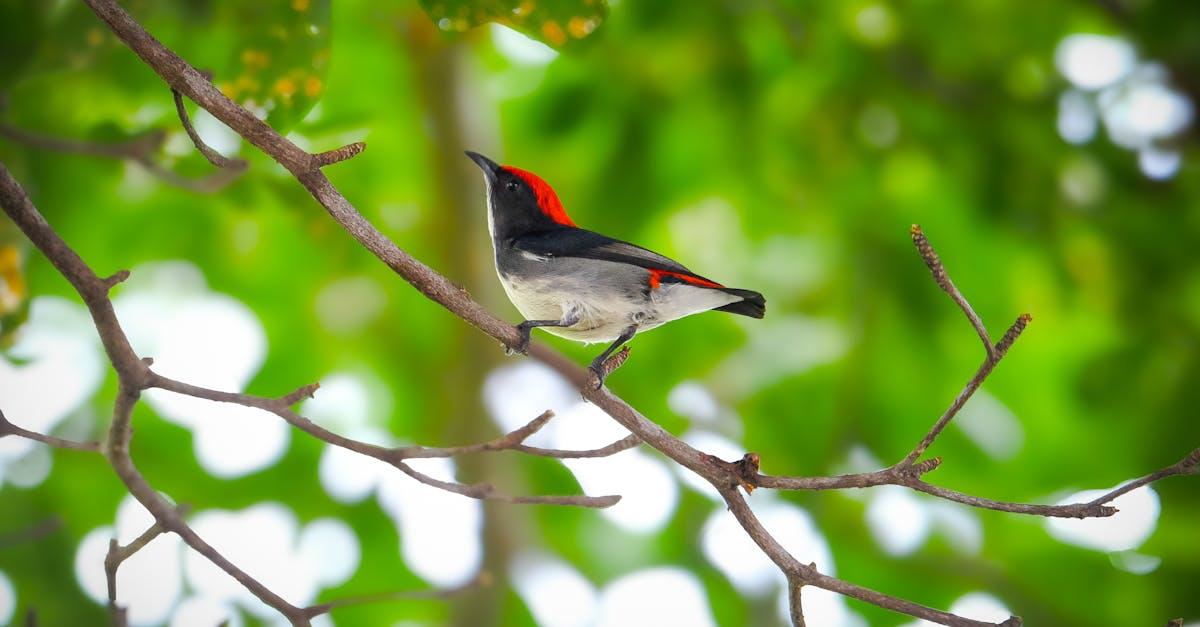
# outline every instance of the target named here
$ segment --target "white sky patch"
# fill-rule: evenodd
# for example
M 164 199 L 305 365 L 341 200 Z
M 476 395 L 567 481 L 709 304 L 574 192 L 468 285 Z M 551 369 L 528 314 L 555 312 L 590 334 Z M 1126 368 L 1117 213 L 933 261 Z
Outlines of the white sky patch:
M 874 489 L 879 493 L 871 499 L 866 512 L 866 519 L 872 535 L 883 550 L 891 555 L 898 556 L 908 555 L 919 549 L 928 537 L 932 526 L 930 513 L 909 489 L 898 486 L 881 486 Z
M 803 589 L 803 607 L 806 623 L 826 627 L 869 627 L 864 618 L 848 609 L 844 597 L 833 592 L 809 586 Z M 790 601 L 787 589 L 782 587 L 777 597 L 777 610 L 782 624 L 790 624 Z
M 558 57 L 558 53 L 548 46 L 504 25 L 494 23 L 489 26 L 494 45 L 499 53 L 513 63 L 522 65 L 543 66 L 549 63 Z
M 1012 616 L 1011 611 L 997 598 L 989 594 L 981 592 L 971 592 L 957 599 L 947 610 L 951 613 L 978 621 L 997 623 L 1003 622 Z M 924 620 L 918 620 L 906 624 L 901 627 L 936 627 L 935 623 Z
M 1126 76 L 1133 68 L 1136 61 L 1136 54 L 1129 42 L 1121 38 L 1092 34 L 1074 34 L 1064 38 L 1059 44 L 1055 53 L 1055 63 L 1061 74 L 1078 87 L 1082 89 L 1095 90 L 1109 86 Z
M 780 571 L 753 542 L 724 506 L 718 506 L 709 517 L 701 533 L 701 547 L 707 560 L 723 573 L 741 593 L 759 597 L 774 590 L 778 592 L 781 616 L 786 623 L 788 598 L 785 579 Z M 787 551 L 804 563 L 815 562 L 821 572 L 831 575 L 836 573 L 832 552 L 827 541 L 806 510 L 767 494 L 752 496 L 748 501 L 762 523 Z M 804 600 L 806 618 L 811 624 L 835 627 L 848 627 L 862 624 L 860 619 L 848 610 L 843 598 L 835 594 L 806 589 Z
M 1134 490 L 1119 497 L 1109 504 L 1119 509 L 1118 513 L 1110 517 L 1083 519 L 1049 518 L 1045 520 L 1046 527 L 1051 536 L 1062 542 L 1100 551 L 1123 551 L 1137 548 L 1151 536 L 1156 528 L 1160 511 L 1159 497 L 1152 488 L 1146 486 Z M 1110 490 L 1084 490 L 1060 500 L 1058 504 L 1066 504 L 1092 501 Z
M 0 399 L 4 399 L 4 414 L 13 424 L 40 433 L 49 433 L 72 412 L 85 404 L 103 381 L 104 364 L 95 329 L 85 308 L 57 297 L 39 297 L 32 300 L 28 319 L 21 329 L 9 353 L 20 365 L 0 359 Z M 0 438 L 0 476 L 25 475 L 19 481 L 26 486 L 36 485 L 46 476 L 41 470 L 44 454 L 32 452 L 45 447 L 25 438 Z M 4 468 L 22 459 L 26 469 Z
M 511 576 L 516 589 L 540 627 L 589 627 L 596 614 L 597 592 L 593 584 L 566 562 L 544 554 L 526 553 L 516 557 L 511 568 Z
M 1005 405 L 986 391 L 980 390 L 964 406 L 954 424 L 964 432 L 968 438 L 993 459 L 1002 460 L 1012 459 L 1020 450 L 1024 443 L 1024 430 L 1019 420 Z
M 717 401 L 710 391 L 700 381 L 688 380 L 680 383 L 671 389 L 667 398 L 668 407 L 677 414 L 699 422 L 711 422 L 716 420 L 720 411 L 720 407 Z
M 1179 151 L 1152 147 L 1142 148 L 1138 153 L 1139 167 L 1147 177 L 1156 180 L 1166 180 L 1172 178 L 1178 171 L 1182 163 L 1182 156 Z
M 322 518 L 302 527 L 291 510 L 277 503 L 261 503 L 240 511 L 210 510 L 199 513 L 189 521 L 194 530 L 232 562 L 295 605 L 311 605 L 321 588 L 341 585 L 356 571 L 361 553 L 356 535 L 342 520 Z M 232 608 L 234 603 L 264 620 L 274 620 L 277 614 L 203 556 L 188 549 L 175 534 L 162 534 L 123 562 L 117 576 L 118 603 L 127 607 L 132 626 L 164 624 L 169 620 L 172 626 L 214 624 L 231 617 L 233 627 L 241 625 Z M 75 575 L 84 593 L 98 603 L 107 603 L 107 588 L 103 563 L 112 537 L 126 545 L 154 524 L 151 515 L 131 496 L 126 496 L 119 505 L 114 524 L 89 531 L 81 542 L 75 556 Z M 176 605 L 183 593 L 185 577 L 191 597 Z
M 292 604 L 303 606 L 313 603 L 322 588 L 340 585 L 349 578 L 357 567 L 360 551 L 357 538 L 345 523 L 331 519 L 319 519 L 302 527 L 291 510 L 277 503 L 264 502 L 239 511 L 209 510 L 196 515 L 191 522 L 192 527 L 227 558 Z M 261 619 L 274 620 L 278 615 L 232 578 L 196 552 L 186 550 L 184 569 L 190 589 L 200 596 L 222 603 L 235 603 Z M 314 542 L 329 542 L 326 547 L 314 547 Z
M 1162 558 L 1156 556 L 1144 554 L 1133 551 L 1117 551 L 1109 554 L 1110 561 L 1114 567 L 1127 572 L 1138 575 L 1144 575 L 1155 571 L 1162 564 Z
M 608 584 L 601 593 L 599 612 L 595 627 L 660 627 L 664 625 L 686 625 L 690 627 L 707 627 L 716 625 L 703 588 L 696 576 L 682 569 L 671 567 L 661 567 L 640 571 L 624 576 Z
M 360 502 L 374 492 L 387 475 L 400 471 L 379 460 L 337 446 L 325 445 L 318 464 L 318 474 L 321 485 L 330 496 L 339 502 L 349 504 Z M 368 427 L 362 427 L 341 432 L 347 437 L 377 445 L 390 445 L 393 440 L 380 430 Z
M 373 375 L 342 371 L 331 373 L 321 378 L 320 387 L 311 399 L 306 400 L 301 404 L 300 413 L 314 422 L 330 430 L 341 431 L 377 424 L 385 423 L 392 410 L 393 398 L 386 384 Z
M 1083 144 L 1092 140 L 1095 136 L 1098 128 L 1099 122 L 1096 106 L 1091 97 L 1077 90 L 1067 90 L 1060 96 L 1058 105 L 1057 128 L 1059 135 L 1067 142 L 1073 144 Z
M 324 587 L 336 586 L 350 578 L 358 567 L 360 558 L 360 548 L 356 535 L 345 522 L 334 518 L 322 518 L 310 522 L 300 534 L 298 548 L 302 559 L 312 566 L 318 584 Z
M 929 512 L 934 530 L 940 532 L 954 549 L 963 554 L 976 555 L 981 550 L 983 542 L 983 529 L 978 514 L 966 506 L 956 503 L 921 498 L 921 505 Z
M 0 623 L 9 624 L 15 612 L 16 606 L 16 591 L 9 577 L 2 571 L 0 571 Z
M 220 154 L 231 157 L 240 151 L 241 139 L 239 135 L 205 110 L 198 106 L 191 118 L 194 128 L 204 142 Z
M 42 445 L 37 445 L 20 457 L 3 462 L 2 482 L 6 482 L 20 488 L 32 488 L 42 483 L 48 476 L 52 468 L 52 457 L 49 447 Z
M 222 391 L 241 391 L 262 365 L 267 351 L 266 335 L 261 323 L 249 308 L 230 296 L 209 291 L 201 271 L 190 262 L 175 261 L 145 264 L 134 269 L 130 279 L 113 304 L 127 331 L 132 345 L 139 354 L 154 355 L 156 372 L 171 378 Z M 234 404 L 218 403 L 158 390 L 149 390 L 144 394 L 148 403 L 161 417 L 192 430 L 197 459 L 209 474 L 223 478 L 239 477 L 271 466 L 285 453 L 290 436 L 289 426 L 272 414 Z
M 628 531 L 646 533 L 659 530 L 668 522 L 678 502 L 678 487 L 665 463 L 642 450 L 635 448 L 604 458 L 562 460 L 564 464 L 574 474 L 584 493 L 592 495 L 620 494 L 622 498 L 617 504 L 599 511 L 602 516 Z M 553 432 L 551 447 L 570 450 L 599 448 L 625 437 L 629 433 L 600 409 L 589 403 L 575 401 L 575 405 L 555 419 L 556 427 Z
M 490 414 L 501 430 L 508 432 L 523 426 L 546 410 L 551 409 L 560 415 L 538 433 L 528 439 L 526 443 L 535 446 L 551 446 L 553 433 L 557 432 L 562 421 L 561 414 L 580 403 L 579 392 L 571 387 L 563 378 L 545 365 L 529 360 L 523 360 L 518 363 L 497 368 L 487 376 L 483 386 L 483 400 Z
M 374 493 L 381 507 L 393 521 L 400 539 L 402 559 L 414 573 L 434 585 L 449 587 L 463 583 L 475 575 L 482 561 L 481 529 L 483 508 L 478 501 L 422 484 L 386 463 L 328 444 L 322 452 L 318 468 L 320 483 L 330 496 L 341 503 L 358 503 Z M 318 424 L 354 439 L 383 446 L 397 446 L 396 439 L 375 424 L 390 412 L 393 400 L 385 384 L 369 375 L 339 372 L 323 378 L 321 390 L 301 406 L 301 413 Z M 414 459 L 407 462 L 415 469 L 441 480 L 455 481 L 454 461 L 446 459 Z M 302 551 L 311 552 L 347 536 L 336 529 L 319 527 L 311 533 L 323 534 L 320 539 L 301 537 Z
M 213 597 L 201 596 L 192 596 L 185 599 L 177 606 L 172 614 L 169 627 L 186 627 L 213 626 L 225 624 L 229 627 L 242 627 L 243 623 L 240 615 L 233 606 L 229 603 Z
M 476 574 L 482 562 L 482 545 L 480 535 L 483 522 L 482 505 L 479 501 L 422 484 L 398 471 L 387 473 L 379 487 L 378 499 L 381 507 L 396 524 L 401 542 L 401 556 L 413 572 L 433 585 L 448 587 L 463 584 Z M 432 458 L 407 460 L 414 469 L 439 479 L 454 481 L 453 460 Z
M 1124 132 L 1148 138 L 1168 137 L 1182 130 L 1191 122 L 1193 113 L 1191 101 L 1185 96 L 1161 83 L 1152 83 L 1148 82 L 1131 87 L 1120 104 L 1108 109 L 1114 116 L 1106 116 L 1106 123 L 1126 125 Z
M 686 443 L 700 451 L 727 461 L 734 461 L 740 459 L 744 454 L 744 449 L 736 442 L 723 436 L 707 430 L 693 429 L 685 433 L 681 438 Z M 684 484 L 717 502 L 722 502 L 720 495 L 710 483 L 695 473 L 683 467 L 676 466 L 675 470 Z
M 182 541 L 174 534 L 162 534 L 122 563 L 117 575 L 117 602 L 126 607 L 130 624 L 136 626 L 164 623 L 182 591 L 182 582 L 180 574 Z M 86 594 L 98 603 L 107 603 L 107 589 L 103 563 L 110 539 L 115 535 L 120 543 L 127 544 L 153 525 L 153 517 L 131 496 L 127 495 L 118 506 L 115 528 L 107 526 L 90 531 L 80 543 L 75 560 L 76 577 Z
M 1138 153 L 1139 166 L 1147 177 L 1153 180 L 1165 180 L 1173 177 L 1181 166 L 1182 154 L 1163 145 L 1166 141 L 1182 132 L 1193 122 L 1195 105 L 1187 94 L 1173 87 L 1167 69 L 1158 62 L 1139 62 L 1131 45 L 1123 39 L 1098 35 L 1076 34 L 1062 39 L 1056 53 L 1056 63 L 1060 71 L 1076 88 L 1067 90 L 1060 96 L 1057 125 L 1060 136 L 1069 143 L 1082 144 L 1091 141 L 1096 133 L 1097 121 L 1102 120 L 1109 139 L 1115 144 Z

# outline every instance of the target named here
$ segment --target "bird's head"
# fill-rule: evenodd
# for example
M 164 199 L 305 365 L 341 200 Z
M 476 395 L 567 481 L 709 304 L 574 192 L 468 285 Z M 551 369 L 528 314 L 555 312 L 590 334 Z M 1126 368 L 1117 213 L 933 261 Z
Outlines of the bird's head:
M 565 211 L 557 195 L 548 183 L 534 173 L 510 166 L 502 166 L 477 152 L 465 152 L 482 169 L 487 185 L 488 201 L 497 235 L 503 232 L 509 236 L 532 232 L 576 226 Z

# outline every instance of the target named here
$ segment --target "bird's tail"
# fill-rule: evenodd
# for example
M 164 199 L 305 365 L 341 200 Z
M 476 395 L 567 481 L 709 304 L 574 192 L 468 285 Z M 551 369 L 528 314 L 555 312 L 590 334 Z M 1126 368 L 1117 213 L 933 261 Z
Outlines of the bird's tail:
M 765 299 L 763 295 L 755 291 L 732 288 L 719 288 L 725 293 L 742 298 L 743 300 L 715 308 L 715 310 L 761 319 L 765 314 Z

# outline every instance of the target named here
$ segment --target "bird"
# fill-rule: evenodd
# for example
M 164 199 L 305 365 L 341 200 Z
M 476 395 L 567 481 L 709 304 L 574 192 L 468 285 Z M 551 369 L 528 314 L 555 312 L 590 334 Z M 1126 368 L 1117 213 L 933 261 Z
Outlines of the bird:
M 553 188 L 537 174 L 511 166 L 502 166 L 475 151 L 465 153 L 483 171 L 487 192 L 488 223 L 497 274 L 510 301 L 526 319 L 516 326 L 522 336 L 515 351 L 526 354 L 534 327 L 557 336 L 587 344 L 606 342 L 611 343 L 589 366 L 599 390 L 606 377 L 605 360 L 636 334 L 696 313 L 713 310 L 762 319 L 765 314 L 765 297 L 757 291 L 727 287 L 693 272 L 674 260 L 651 250 L 580 227 L 569 217 Z

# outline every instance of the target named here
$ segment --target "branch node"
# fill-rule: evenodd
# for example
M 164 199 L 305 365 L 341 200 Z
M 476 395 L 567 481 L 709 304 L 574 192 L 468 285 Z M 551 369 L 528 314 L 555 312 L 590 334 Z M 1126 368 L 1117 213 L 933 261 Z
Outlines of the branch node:
M 336 149 L 311 155 L 313 163 L 315 168 L 320 168 L 353 158 L 365 150 L 366 146 L 365 142 L 355 142 Z
M 733 463 L 732 467 L 736 475 L 738 484 L 749 494 L 758 486 L 757 479 L 760 467 L 761 459 L 759 454 L 752 452 L 748 452 L 739 460 Z
M 1004 356 L 1012 345 L 1019 337 L 1032 320 L 1032 316 L 1028 313 L 1022 313 L 1009 328 L 995 347 L 994 359 L 998 360 Z
M 101 279 L 101 282 L 106 292 L 109 291 L 118 284 L 127 280 L 130 275 L 130 271 L 126 269 L 123 269 L 105 278 Z
M 935 281 L 943 291 L 952 294 L 954 289 L 939 257 L 932 247 L 919 225 L 913 224 L 910 230 L 912 240 L 924 262 L 931 272 Z
M 302 400 L 312 398 L 321 385 L 318 383 L 312 383 L 303 386 L 288 394 L 277 399 L 277 402 L 284 407 L 291 407 Z
M 1024 624 L 1021 618 L 1017 616 L 1011 616 L 1002 623 L 1001 622 L 999 627 L 1020 627 Z

